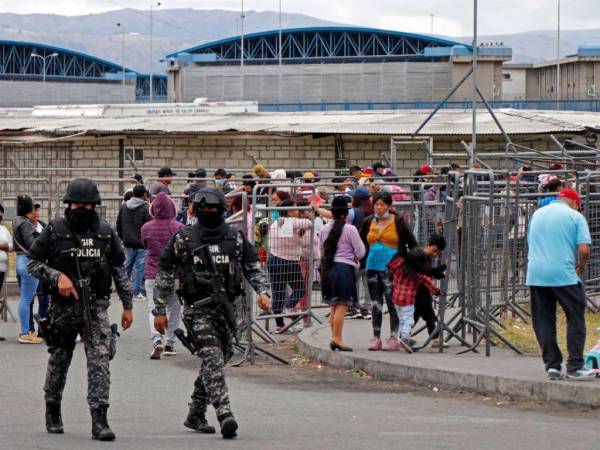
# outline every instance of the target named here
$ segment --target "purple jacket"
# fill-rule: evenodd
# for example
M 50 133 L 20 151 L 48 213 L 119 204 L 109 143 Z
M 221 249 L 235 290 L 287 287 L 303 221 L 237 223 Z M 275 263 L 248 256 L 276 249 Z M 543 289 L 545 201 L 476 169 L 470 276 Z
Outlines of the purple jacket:
M 155 279 L 158 268 L 158 260 L 160 255 L 173 235 L 177 233 L 185 225 L 175 220 L 176 212 L 176 207 L 172 200 L 163 192 L 159 192 L 153 201 L 150 208 L 150 212 L 153 216 L 153 219 L 143 225 L 141 229 L 141 238 L 144 248 L 148 250 L 146 262 L 145 273 L 145 279 Z

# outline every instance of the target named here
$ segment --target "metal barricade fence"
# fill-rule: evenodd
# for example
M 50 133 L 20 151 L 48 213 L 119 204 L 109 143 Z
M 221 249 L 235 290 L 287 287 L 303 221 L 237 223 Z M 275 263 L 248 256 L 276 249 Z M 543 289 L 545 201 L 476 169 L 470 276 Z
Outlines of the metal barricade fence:
M 272 293 L 272 314 L 258 316 L 258 320 L 267 320 L 276 319 L 276 332 L 284 332 L 302 322 L 309 327 L 312 319 L 317 319 L 312 311 L 314 305 L 313 288 L 318 260 L 318 238 L 312 206 L 296 206 L 286 207 L 268 206 L 257 202 L 259 192 L 265 188 L 271 188 L 271 184 L 258 184 L 253 188 L 252 199 L 252 227 L 255 231 L 255 242 L 265 271 L 268 275 Z M 289 184 L 278 186 L 291 189 L 310 188 L 315 195 L 315 186 L 310 184 Z M 292 319 L 289 323 L 285 323 L 285 318 Z

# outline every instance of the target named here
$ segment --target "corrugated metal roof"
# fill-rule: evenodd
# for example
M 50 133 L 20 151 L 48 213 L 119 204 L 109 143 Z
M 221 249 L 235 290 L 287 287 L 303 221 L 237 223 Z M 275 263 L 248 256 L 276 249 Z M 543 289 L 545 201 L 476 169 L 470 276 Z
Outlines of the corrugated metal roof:
M 223 114 L 101 117 L 31 117 L 24 109 L 18 114 L 0 114 L 0 131 L 33 134 L 65 135 L 85 132 L 101 134 L 128 133 L 189 134 L 234 133 L 265 134 L 337 134 L 412 135 L 428 114 L 428 110 L 339 112 Z M 508 134 L 538 134 L 583 132 L 589 129 L 600 130 L 600 113 L 510 110 L 497 110 L 497 116 Z M 432 136 L 453 135 L 469 135 L 471 131 L 471 110 L 440 110 L 420 133 Z M 500 135 L 499 131 L 490 114 L 483 110 L 478 113 L 478 135 Z

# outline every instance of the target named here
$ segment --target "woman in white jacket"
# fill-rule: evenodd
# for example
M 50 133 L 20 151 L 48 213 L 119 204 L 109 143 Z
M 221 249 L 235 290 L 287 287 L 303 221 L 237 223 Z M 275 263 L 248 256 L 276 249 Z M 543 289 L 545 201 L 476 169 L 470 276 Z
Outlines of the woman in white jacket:
M 4 208 L 0 203 L 0 292 L 3 286 L 6 274 L 8 270 L 8 252 L 12 251 L 12 238 L 8 229 L 1 224 L 3 218 L 4 212 Z M 0 342 L 6 339 L 0 336 Z

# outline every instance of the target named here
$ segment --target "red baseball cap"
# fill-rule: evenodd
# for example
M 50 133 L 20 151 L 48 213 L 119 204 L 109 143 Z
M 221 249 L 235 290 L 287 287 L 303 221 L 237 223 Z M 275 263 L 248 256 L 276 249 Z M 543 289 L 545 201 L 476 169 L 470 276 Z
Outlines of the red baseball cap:
M 581 199 L 577 191 L 576 191 L 572 189 L 562 189 L 557 197 L 562 198 L 567 198 L 576 202 L 578 206 L 581 206 Z
M 432 174 L 433 172 L 433 168 L 428 164 L 423 164 L 419 169 L 420 172 L 424 174 Z

